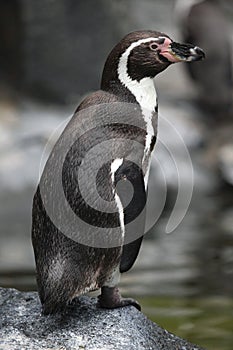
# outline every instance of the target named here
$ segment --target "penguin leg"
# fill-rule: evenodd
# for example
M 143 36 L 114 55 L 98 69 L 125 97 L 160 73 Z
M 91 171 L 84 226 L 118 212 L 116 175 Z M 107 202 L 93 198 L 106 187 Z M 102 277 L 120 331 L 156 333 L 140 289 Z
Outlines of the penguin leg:
M 118 267 L 113 273 L 111 277 L 105 282 L 101 289 L 101 294 L 98 298 L 98 306 L 102 308 L 112 309 L 126 306 L 130 306 L 130 305 L 135 307 L 140 311 L 141 311 L 141 307 L 139 303 L 135 300 L 131 298 L 122 298 L 118 287 L 117 288 L 118 281 L 119 283 L 120 275 L 119 268 Z
M 101 289 L 101 294 L 99 297 L 99 306 L 102 308 L 112 309 L 126 306 L 130 306 L 130 305 L 135 307 L 140 311 L 141 311 L 141 307 L 139 303 L 135 300 L 132 298 L 122 298 L 118 287 L 111 287 L 103 286 Z

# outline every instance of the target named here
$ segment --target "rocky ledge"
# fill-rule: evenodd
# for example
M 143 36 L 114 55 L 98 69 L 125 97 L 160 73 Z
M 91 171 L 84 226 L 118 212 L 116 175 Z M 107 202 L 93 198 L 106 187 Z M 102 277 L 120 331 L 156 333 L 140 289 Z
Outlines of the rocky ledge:
M 13 289 L 6 289 L 0 288 L 0 349 L 23 350 L 32 349 L 36 350 L 43 349 L 78 350 L 76 349 L 97 350 L 121 350 L 123 349 L 132 350 L 201 350 L 201 348 L 185 341 L 163 329 L 148 319 L 140 312 L 133 307 L 128 307 L 111 310 L 106 310 L 97 308 L 96 303 L 96 298 L 82 297 L 68 309 L 65 315 L 47 316 L 42 316 L 37 292 L 24 293 Z

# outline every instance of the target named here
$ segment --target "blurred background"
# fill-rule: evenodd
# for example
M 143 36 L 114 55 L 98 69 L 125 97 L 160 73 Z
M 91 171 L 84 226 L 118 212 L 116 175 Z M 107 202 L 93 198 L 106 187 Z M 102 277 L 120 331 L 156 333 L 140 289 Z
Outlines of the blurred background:
M 88 0 L 84 1 L 68 0 L 42 0 L 38 1 L 20 0 L 0 1 L 0 286 L 17 288 L 21 290 L 36 290 L 34 258 L 30 238 L 31 212 L 32 198 L 39 176 L 40 163 L 44 148 L 52 133 L 58 128 L 60 132 L 84 95 L 99 88 L 103 64 L 111 48 L 128 32 L 139 29 L 153 29 L 165 32 L 174 39 L 195 43 L 206 51 L 207 58 L 204 62 L 191 64 L 187 68 L 184 64 L 174 65 L 155 79 L 159 97 L 160 114 L 171 122 L 172 129 L 162 124 L 159 130 L 159 137 L 168 142 L 175 161 L 182 164 L 182 150 L 173 134 L 174 128 L 181 135 L 190 153 L 194 174 L 194 187 L 191 203 L 183 222 L 170 234 L 166 234 L 165 229 L 177 196 L 178 176 L 174 162 L 164 149 L 156 147 L 149 184 L 156 201 L 156 190 L 162 180 L 158 175 L 156 157 L 163 165 L 166 180 L 167 196 L 164 210 L 158 221 L 146 236 L 138 259 L 133 269 L 122 278 L 121 286 L 123 294 L 137 297 L 143 307 L 143 311 L 153 320 L 170 331 L 208 349 L 232 350 L 233 338 L 233 176 L 233 118 L 232 107 L 233 87 L 232 80 L 233 2 L 209 0 L 202 1 L 172 0 Z M 193 185 L 184 163 L 178 179 L 188 187 Z M 49 141 L 46 153 L 52 146 Z

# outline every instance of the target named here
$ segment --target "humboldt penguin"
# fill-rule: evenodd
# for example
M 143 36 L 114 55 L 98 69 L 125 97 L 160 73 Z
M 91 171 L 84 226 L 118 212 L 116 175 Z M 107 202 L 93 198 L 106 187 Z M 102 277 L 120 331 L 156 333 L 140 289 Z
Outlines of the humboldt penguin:
M 101 288 L 98 305 L 103 308 L 116 308 L 132 304 L 140 310 L 140 306 L 134 299 L 121 297 L 118 287 L 120 274 L 129 270 L 136 260 L 145 231 L 145 212 L 150 158 L 156 141 L 158 108 L 156 91 L 154 85 L 153 78 L 173 63 L 202 60 L 204 52 L 196 45 L 175 43 L 168 35 L 155 31 L 148 30 L 133 32 L 125 36 L 111 51 L 104 66 L 100 90 L 89 95 L 81 103 L 55 145 L 46 164 L 33 200 L 32 223 L 32 240 L 36 264 L 38 289 L 44 315 L 63 311 L 72 300 L 84 293 Z M 105 207 L 97 206 L 98 199 Z
M 205 113 L 211 117 L 211 120 L 224 120 L 233 115 L 232 107 L 233 95 L 233 81 L 232 68 L 233 64 L 231 38 L 226 17 L 220 5 L 220 1 L 216 0 L 177 0 L 175 13 L 178 19 L 181 32 L 182 40 L 189 42 L 194 42 L 202 47 L 205 47 L 206 59 L 202 64 L 190 65 L 186 65 L 187 71 L 189 75 L 196 85 L 198 94 L 198 102 Z

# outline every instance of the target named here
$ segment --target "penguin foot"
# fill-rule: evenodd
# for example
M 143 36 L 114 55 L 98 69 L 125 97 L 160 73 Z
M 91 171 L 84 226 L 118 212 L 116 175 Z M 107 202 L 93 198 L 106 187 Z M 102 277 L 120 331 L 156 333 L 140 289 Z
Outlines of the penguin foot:
M 131 305 L 135 307 L 140 311 L 141 311 L 141 307 L 139 303 L 135 300 L 131 298 L 122 298 L 120 294 L 119 289 L 116 287 L 102 287 L 101 290 L 101 294 L 98 298 L 98 306 L 102 308 L 112 309 Z

